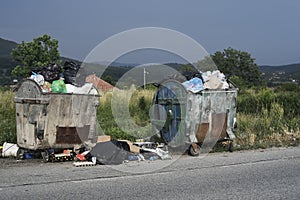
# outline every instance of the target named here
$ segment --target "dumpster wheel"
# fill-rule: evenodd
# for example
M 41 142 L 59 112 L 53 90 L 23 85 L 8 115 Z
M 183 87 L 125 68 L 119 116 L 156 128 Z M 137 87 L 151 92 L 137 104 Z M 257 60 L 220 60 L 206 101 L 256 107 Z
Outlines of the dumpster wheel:
M 195 143 L 194 143 L 190 145 L 189 150 L 189 154 L 192 156 L 199 156 L 200 150 L 201 148 L 199 144 Z
M 24 158 L 25 150 L 21 148 L 19 148 L 17 152 L 17 160 L 23 160 Z
M 233 147 L 233 141 L 231 139 L 228 144 L 228 148 L 229 152 L 233 152 L 234 148 Z
M 48 150 L 44 150 L 46 151 L 42 151 L 41 153 L 43 161 L 44 162 L 49 162 L 50 158 L 50 156 Z

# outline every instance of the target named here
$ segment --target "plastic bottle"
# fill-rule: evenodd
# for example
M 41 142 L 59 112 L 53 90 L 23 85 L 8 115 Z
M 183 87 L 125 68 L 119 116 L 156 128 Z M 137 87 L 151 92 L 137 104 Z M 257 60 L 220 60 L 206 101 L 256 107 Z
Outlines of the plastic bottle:
M 154 161 L 158 159 L 158 157 L 156 156 L 152 156 L 148 159 L 151 161 Z
M 139 160 L 138 156 L 136 155 L 129 155 L 128 158 L 129 161 L 132 161 Z

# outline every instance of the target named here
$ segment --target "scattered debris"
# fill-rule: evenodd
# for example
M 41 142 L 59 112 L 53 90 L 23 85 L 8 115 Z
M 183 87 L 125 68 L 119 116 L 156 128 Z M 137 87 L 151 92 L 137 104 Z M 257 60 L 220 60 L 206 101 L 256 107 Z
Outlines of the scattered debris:
M 91 151 L 84 151 L 84 152 L 76 154 L 76 159 L 81 160 L 79 161 L 84 161 L 88 159 L 86 158 L 90 152 Z
M 76 167 L 83 167 L 90 166 L 94 166 L 97 164 L 90 161 L 85 161 L 83 162 L 73 162 L 73 165 Z
M 142 141 L 144 142 L 135 142 L 132 144 L 139 146 L 141 148 L 155 148 L 159 145 L 157 143 L 151 142 L 146 142 Z
M 168 151 L 165 151 L 159 148 L 152 149 L 146 148 L 142 148 L 144 152 L 145 151 L 146 151 L 154 153 L 158 156 L 163 160 L 169 160 L 173 158 L 170 156 Z
M 102 135 L 97 137 L 97 142 L 96 140 L 97 144 L 99 142 L 104 142 L 111 141 L 111 136 L 107 135 Z
M 140 149 L 140 147 L 135 145 L 131 142 L 127 140 L 118 140 L 119 142 L 126 143 L 128 145 L 129 149 L 130 152 L 139 154 L 140 152 L 141 147 Z M 123 145 L 124 147 L 124 144 Z
M 19 148 L 17 144 L 9 143 L 5 142 L 3 145 L 2 154 L 3 157 L 17 157 L 17 155 Z
M 93 156 L 97 158 L 97 163 L 101 164 L 110 165 L 115 165 L 120 164 L 125 160 L 128 158 L 129 152 L 129 147 L 127 143 L 122 142 L 115 140 L 110 140 L 112 141 L 101 142 L 97 143 L 92 149 L 89 153 Z
M 148 159 L 151 161 L 154 161 L 158 159 L 158 157 L 156 156 L 152 156 Z
M 91 166 L 95 166 L 96 164 L 96 157 L 92 157 L 91 161 L 76 162 L 73 162 L 73 165 L 76 167 L 82 167 Z
M 63 153 L 52 153 L 49 158 L 49 161 L 53 162 L 56 161 L 72 161 L 74 157 L 73 155 L 73 151 L 71 150 L 64 150 Z

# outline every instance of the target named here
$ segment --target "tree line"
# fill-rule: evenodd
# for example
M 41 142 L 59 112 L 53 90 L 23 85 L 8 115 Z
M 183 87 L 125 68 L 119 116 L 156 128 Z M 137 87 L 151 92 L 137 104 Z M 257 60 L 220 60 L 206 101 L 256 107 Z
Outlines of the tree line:
M 206 58 L 202 61 L 197 62 L 203 69 L 205 65 L 209 65 L 212 63 L 206 62 L 212 59 L 219 70 L 225 74 L 227 78 L 232 79 L 238 86 L 243 87 L 248 87 L 261 84 L 261 74 L 255 60 L 250 53 L 229 47 L 229 48 L 216 52 L 210 56 L 211 59 Z M 29 76 L 32 70 L 38 67 L 46 66 L 55 63 L 59 64 L 62 62 L 60 58 L 60 54 L 58 50 L 58 40 L 52 38 L 46 34 L 45 35 L 38 37 L 34 39 L 30 42 L 23 42 L 16 47 L 16 48 L 12 50 L 12 56 L 14 60 L 18 65 L 12 70 L 12 75 L 16 77 L 24 77 Z M 108 76 L 107 80 L 113 83 L 112 76 Z M 187 64 L 186 68 L 189 68 L 191 66 Z

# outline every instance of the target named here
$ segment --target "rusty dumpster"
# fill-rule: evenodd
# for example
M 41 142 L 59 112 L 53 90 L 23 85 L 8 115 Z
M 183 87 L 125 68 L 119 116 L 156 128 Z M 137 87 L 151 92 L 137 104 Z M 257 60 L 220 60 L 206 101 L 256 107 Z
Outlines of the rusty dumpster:
M 172 79 L 169 79 L 158 85 L 158 89 L 154 96 L 153 105 L 153 112 L 151 122 L 155 129 L 159 131 L 162 139 L 171 147 L 178 147 L 183 145 L 187 145 L 191 155 L 198 155 L 201 146 L 205 144 L 207 146 L 216 144 L 216 142 L 220 142 L 227 141 L 229 149 L 231 152 L 233 148 L 232 142 L 235 137 L 234 133 L 236 126 L 236 116 L 237 94 L 238 90 L 233 83 L 229 82 L 229 89 L 224 89 L 204 90 L 195 94 L 186 90 L 182 83 Z
M 35 81 L 28 79 L 22 82 L 16 92 L 14 100 L 16 107 L 16 115 L 17 143 L 21 148 L 33 150 L 45 150 L 51 148 L 56 148 L 60 149 L 73 148 L 75 144 L 80 144 L 84 141 L 90 140 L 95 137 L 96 127 L 96 116 L 97 106 L 99 105 L 100 95 L 95 94 L 52 93 L 48 92 L 44 93 Z

